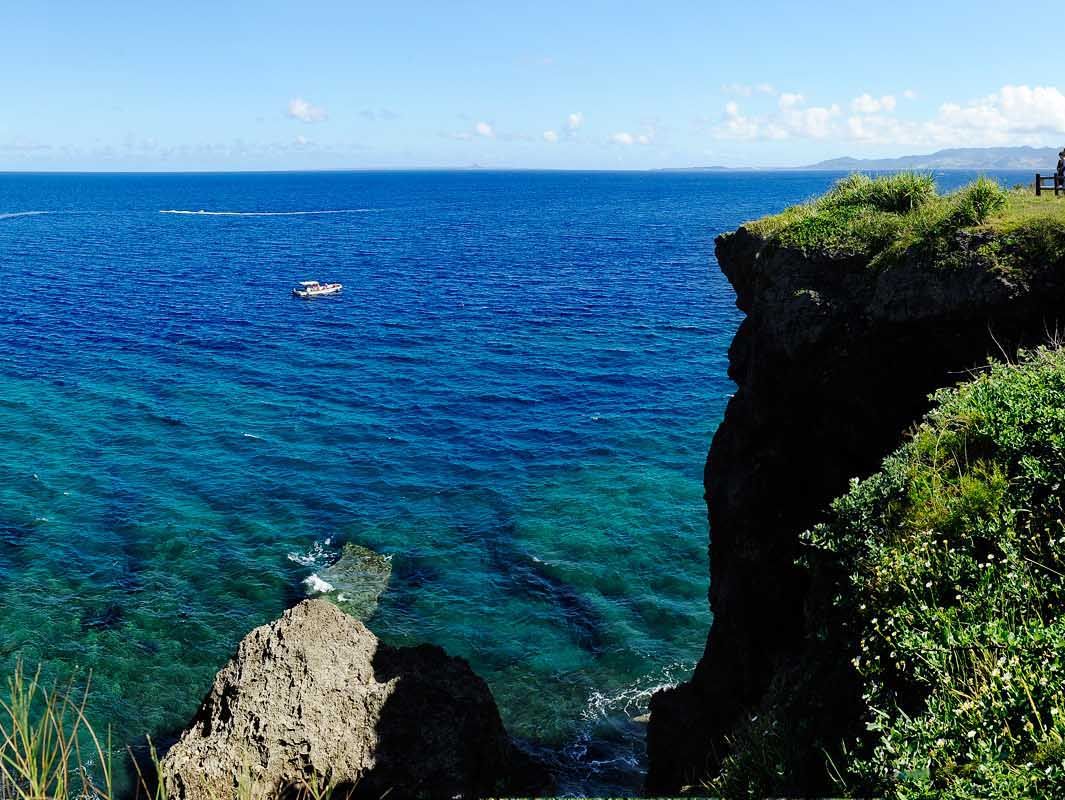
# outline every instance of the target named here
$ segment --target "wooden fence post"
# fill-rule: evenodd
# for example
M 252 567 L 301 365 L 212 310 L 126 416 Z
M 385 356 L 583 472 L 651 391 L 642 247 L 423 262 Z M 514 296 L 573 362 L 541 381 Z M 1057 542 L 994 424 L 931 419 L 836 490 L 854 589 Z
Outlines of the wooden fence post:
M 1041 175 L 1037 172 L 1035 179 L 1035 192 L 1036 196 L 1041 196 Z

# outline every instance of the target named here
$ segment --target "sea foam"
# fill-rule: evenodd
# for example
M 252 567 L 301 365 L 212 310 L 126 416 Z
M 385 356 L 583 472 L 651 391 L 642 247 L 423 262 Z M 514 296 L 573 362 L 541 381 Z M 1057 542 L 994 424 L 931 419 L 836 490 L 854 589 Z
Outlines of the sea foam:
M 307 587 L 309 592 L 322 594 L 330 592 L 334 590 L 333 585 L 328 582 L 323 580 L 316 574 L 310 574 L 303 582 Z

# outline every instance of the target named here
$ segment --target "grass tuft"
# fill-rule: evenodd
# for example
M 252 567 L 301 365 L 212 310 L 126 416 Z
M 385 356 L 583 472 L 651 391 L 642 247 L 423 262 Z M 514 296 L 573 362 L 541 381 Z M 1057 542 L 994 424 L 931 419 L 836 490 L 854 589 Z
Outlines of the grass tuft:
M 6 696 L 0 700 L 0 797 L 16 800 L 48 800 L 52 798 L 112 798 L 109 746 L 104 745 L 88 723 L 85 714 L 88 686 L 78 697 L 70 684 L 63 689 L 42 685 L 39 669 L 32 677 L 27 676 L 20 661 L 9 678 Z

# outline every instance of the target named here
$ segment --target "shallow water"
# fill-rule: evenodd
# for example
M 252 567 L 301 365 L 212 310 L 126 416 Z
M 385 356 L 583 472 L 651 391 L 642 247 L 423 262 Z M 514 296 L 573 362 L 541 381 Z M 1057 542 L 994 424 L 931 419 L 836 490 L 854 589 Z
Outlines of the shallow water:
M 172 735 L 188 718 L 240 638 L 307 594 L 308 584 L 350 541 L 391 557 L 392 575 L 369 625 L 396 645 L 430 640 L 467 659 L 492 687 L 508 728 L 554 762 L 565 792 L 598 793 L 638 788 L 644 756 L 640 715 L 653 688 L 683 679 L 699 656 L 708 626 L 706 536 L 701 477 L 705 450 L 733 386 L 725 377 L 727 346 L 740 319 L 730 289 L 711 259 L 715 234 L 823 190 L 835 175 L 535 173 L 456 172 L 211 175 L 0 175 L 0 543 L 0 667 L 21 657 L 59 675 L 92 670 L 94 718 L 113 727 L 116 743 Z M 306 278 L 343 281 L 343 295 L 303 302 L 289 296 L 292 284 Z

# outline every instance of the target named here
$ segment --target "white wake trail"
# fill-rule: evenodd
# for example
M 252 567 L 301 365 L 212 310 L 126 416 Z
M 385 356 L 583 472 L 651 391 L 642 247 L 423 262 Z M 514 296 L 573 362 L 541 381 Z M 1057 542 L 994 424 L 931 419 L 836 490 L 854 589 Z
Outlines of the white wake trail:
M 23 212 L 0 213 L 0 220 L 7 219 L 29 216 L 42 215 L 50 213 L 46 211 L 21 211 Z
M 166 214 L 204 216 L 225 216 L 248 217 L 321 215 L 363 213 L 375 210 L 368 208 L 356 208 L 354 209 L 315 210 L 280 211 L 220 211 L 196 210 L 178 210 L 174 209 L 160 210 L 159 213 Z

